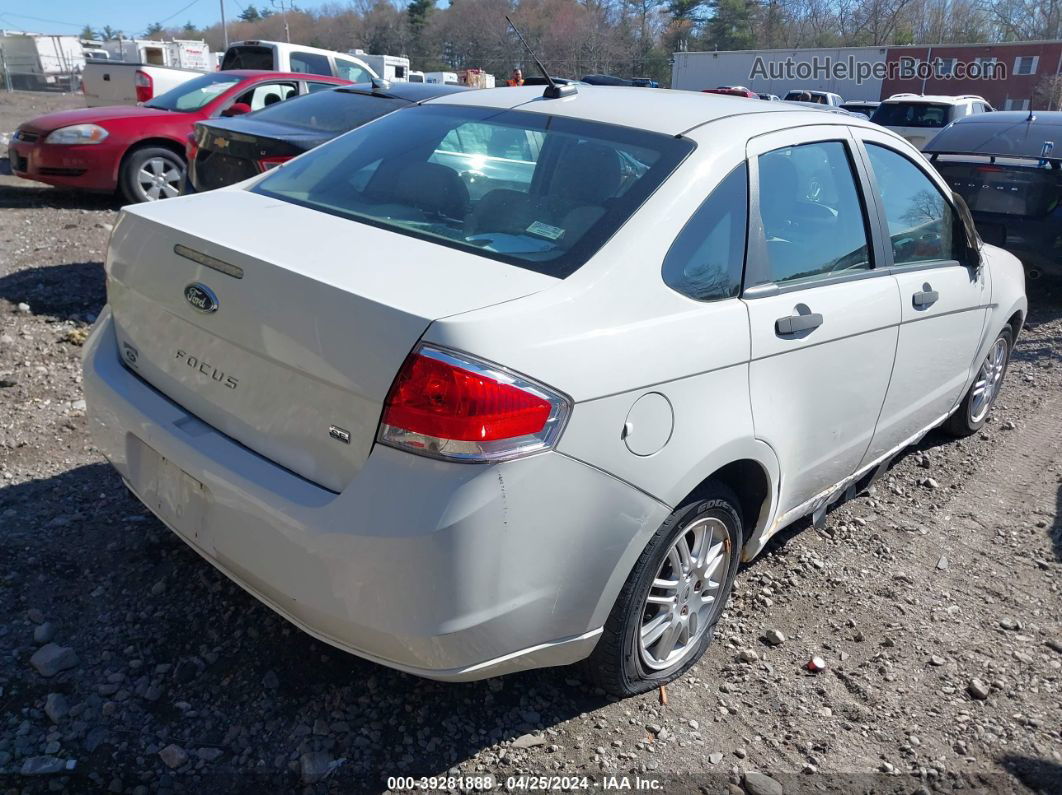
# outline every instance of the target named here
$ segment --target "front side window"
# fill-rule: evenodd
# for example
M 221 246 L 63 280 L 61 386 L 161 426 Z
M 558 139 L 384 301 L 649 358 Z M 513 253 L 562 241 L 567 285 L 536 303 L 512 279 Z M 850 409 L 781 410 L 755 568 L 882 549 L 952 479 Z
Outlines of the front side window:
M 825 141 L 781 148 L 758 157 L 759 183 L 759 209 L 764 231 L 767 268 L 757 281 L 783 284 L 814 281 L 869 269 L 868 237 L 864 211 L 846 146 L 841 141 Z
M 336 57 L 335 59 L 336 71 L 336 76 L 357 83 L 370 82 L 372 78 L 369 72 L 362 66 L 356 62 Z
M 290 63 L 291 71 L 295 73 L 299 73 L 325 75 L 331 75 L 332 72 L 328 57 L 324 55 L 302 51 L 293 51 L 290 55 Z
M 880 104 L 870 120 L 883 126 L 896 127 L 944 128 L 952 118 L 950 105 L 920 102 L 889 102 Z
M 260 182 L 251 190 L 318 210 L 562 278 L 580 267 L 624 224 L 695 146 L 688 139 L 547 114 L 462 106 L 422 105 L 381 118 L 312 151 Z
M 225 92 L 237 85 L 244 78 L 220 72 L 192 79 L 145 103 L 145 107 L 181 112 L 193 112 L 201 109 Z
M 737 296 L 740 289 L 745 250 L 747 219 L 747 166 L 743 163 L 728 174 L 712 192 L 690 219 L 674 241 L 665 258 L 662 271 L 664 282 L 673 289 L 696 300 L 709 301 Z
M 897 152 L 879 145 L 868 143 L 866 147 L 878 191 L 887 218 L 895 265 L 913 265 L 936 260 L 959 260 L 961 256 L 955 212 L 937 187 L 922 170 L 907 158 Z

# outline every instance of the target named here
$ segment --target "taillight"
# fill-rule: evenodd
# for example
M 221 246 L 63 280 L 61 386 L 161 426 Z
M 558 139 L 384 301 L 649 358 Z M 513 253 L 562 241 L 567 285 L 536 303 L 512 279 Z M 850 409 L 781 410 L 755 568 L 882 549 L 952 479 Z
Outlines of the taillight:
M 291 159 L 292 155 L 280 155 L 261 158 L 257 161 L 260 170 L 264 172 L 278 166 Z
M 141 70 L 136 70 L 134 78 L 136 98 L 138 102 L 145 102 L 153 98 L 154 94 L 152 77 Z
M 387 445 L 428 456 L 470 462 L 507 460 L 548 449 L 555 444 L 571 408 L 567 398 L 542 385 L 493 365 L 468 356 L 422 345 L 407 357 L 388 394 L 377 439 Z

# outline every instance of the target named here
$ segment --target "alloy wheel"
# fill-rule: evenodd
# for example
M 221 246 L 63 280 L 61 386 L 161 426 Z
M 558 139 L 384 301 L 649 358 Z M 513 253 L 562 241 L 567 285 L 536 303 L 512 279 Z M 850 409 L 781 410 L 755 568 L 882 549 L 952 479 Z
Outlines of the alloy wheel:
M 136 176 L 137 189 L 145 201 L 154 201 L 164 198 L 171 198 L 180 195 L 180 186 L 183 175 L 179 165 L 160 157 L 154 157 L 144 162 Z
M 697 649 L 700 640 L 711 625 L 711 619 L 727 577 L 730 564 L 730 539 L 726 526 L 720 519 L 708 516 L 691 523 L 673 542 L 657 571 L 643 605 L 642 618 L 637 641 L 641 662 L 650 669 L 659 670 L 670 668 L 682 662 Z
M 974 383 L 970 404 L 970 422 L 979 423 L 987 414 L 1000 387 L 1006 367 L 1008 346 L 1005 338 L 1001 337 L 996 340 L 985 359 Z

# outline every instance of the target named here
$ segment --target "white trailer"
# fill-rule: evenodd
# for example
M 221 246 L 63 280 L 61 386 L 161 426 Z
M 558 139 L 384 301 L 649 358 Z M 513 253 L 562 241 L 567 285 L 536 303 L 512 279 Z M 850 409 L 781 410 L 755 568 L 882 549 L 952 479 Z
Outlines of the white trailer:
M 459 85 L 459 79 L 456 72 L 451 72 L 442 71 L 438 72 L 424 72 L 424 82 L 434 84 L 444 84 Z
M 408 82 L 410 73 L 410 58 L 403 56 L 397 56 L 382 54 L 369 54 L 360 49 L 355 49 L 346 51 L 364 62 L 380 77 L 393 82 Z
M 214 66 L 209 47 L 204 40 L 174 40 L 169 42 L 143 39 L 135 40 L 120 40 L 105 41 L 103 47 L 111 54 L 111 59 L 125 62 L 192 70 L 201 72 L 212 71 Z
M 791 50 L 771 50 L 676 52 L 673 57 L 672 88 L 698 91 L 721 86 L 744 85 L 756 93 L 784 96 L 792 90 L 824 91 L 835 93 L 846 99 L 879 98 L 887 53 L 887 47 L 852 47 L 848 48 L 822 48 Z
M 86 61 L 79 37 L 72 35 L 53 35 L 8 31 L 4 31 L 0 38 L 0 68 L 13 89 L 41 90 L 45 89 L 76 90 Z

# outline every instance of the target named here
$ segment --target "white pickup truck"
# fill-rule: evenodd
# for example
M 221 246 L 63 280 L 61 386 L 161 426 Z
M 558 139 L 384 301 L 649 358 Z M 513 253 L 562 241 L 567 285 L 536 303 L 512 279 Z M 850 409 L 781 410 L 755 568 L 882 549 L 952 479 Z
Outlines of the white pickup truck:
M 205 72 L 195 70 L 128 62 L 99 60 L 86 62 L 82 76 L 82 84 L 87 106 L 92 107 L 119 105 L 132 105 L 152 99 L 193 78 L 200 76 Z

